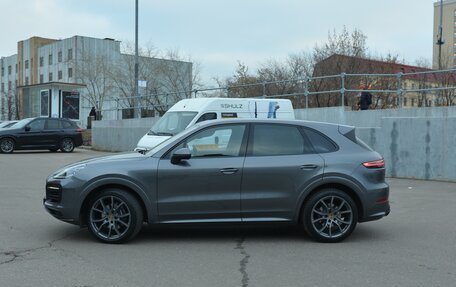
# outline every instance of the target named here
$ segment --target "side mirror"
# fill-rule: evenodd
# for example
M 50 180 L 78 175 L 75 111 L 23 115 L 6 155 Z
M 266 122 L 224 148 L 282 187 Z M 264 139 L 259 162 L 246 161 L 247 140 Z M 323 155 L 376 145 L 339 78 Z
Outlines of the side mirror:
M 187 148 L 182 148 L 175 151 L 171 157 L 171 163 L 173 164 L 177 164 L 181 162 L 183 160 L 187 160 L 191 158 L 191 153 L 189 149 Z
M 27 132 L 31 130 L 30 126 L 26 126 L 25 129 L 26 133 Z

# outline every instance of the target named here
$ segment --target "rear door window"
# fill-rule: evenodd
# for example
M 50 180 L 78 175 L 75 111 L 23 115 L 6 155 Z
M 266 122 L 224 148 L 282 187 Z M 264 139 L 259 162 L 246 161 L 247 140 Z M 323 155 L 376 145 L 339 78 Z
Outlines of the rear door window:
M 53 119 L 48 119 L 47 122 L 47 128 L 45 129 L 52 130 L 61 129 L 61 125 L 59 120 Z
M 255 124 L 253 129 L 252 138 L 250 149 L 250 154 L 253 156 L 268 156 L 291 155 L 311 153 L 312 149 L 309 143 L 305 139 L 297 126 L 274 124 Z

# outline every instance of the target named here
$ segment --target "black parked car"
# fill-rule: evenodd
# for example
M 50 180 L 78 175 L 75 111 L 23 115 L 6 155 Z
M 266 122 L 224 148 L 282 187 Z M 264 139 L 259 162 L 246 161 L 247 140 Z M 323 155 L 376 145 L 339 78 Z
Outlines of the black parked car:
M 44 118 L 30 118 L 24 119 L 16 123 L 12 128 L 0 130 L 0 152 L 5 153 L 11 153 L 15 150 L 30 150 L 47 149 L 55 153 L 59 149 L 63 152 L 72 152 L 75 147 L 82 145 L 82 131 L 75 122 L 67 119 L 53 118 Z
M 44 205 L 48 212 L 58 219 L 74 224 L 87 225 L 94 236 L 103 242 L 118 243 L 131 239 L 141 230 L 144 221 L 150 224 L 216 223 L 288 222 L 302 224 L 309 235 L 316 240 L 324 242 L 338 242 L 349 236 L 358 222 L 377 220 L 389 214 L 389 187 L 385 180 L 384 158 L 357 138 L 353 127 L 331 124 L 301 121 L 233 120 L 214 120 L 200 123 L 163 142 L 145 154 L 135 153 L 122 154 L 81 161 L 58 170 L 48 177 Z

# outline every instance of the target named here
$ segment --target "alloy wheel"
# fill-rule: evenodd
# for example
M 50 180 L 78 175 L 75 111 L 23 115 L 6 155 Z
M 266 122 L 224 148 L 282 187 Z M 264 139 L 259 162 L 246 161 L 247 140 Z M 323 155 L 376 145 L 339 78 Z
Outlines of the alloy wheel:
M 125 236 L 129 232 L 132 221 L 132 216 L 129 208 L 126 202 L 117 196 L 110 195 L 99 198 L 91 205 L 89 223 L 91 225 L 92 229 L 96 236 L 103 240 L 114 241 L 118 240 Z
M 2 139 L 0 142 L 0 151 L 4 153 L 11 153 L 14 149 L 14 141 L 12 139 L 6 138 L 7 139 Z
M 74 145 L 72 139 L 67 138 L 63 140 L 62 141 L 61 146 L 61 150 L 64 152 L 72 152 L 74 148 Z
M 350 229 L 354 221 L 354 216 L 352 208 L 348 202 L 344 198 L 334 195 L 324 197 L 317 201 L 313 206 L 311 213 L 311 223 L 314 230 L 322 237 L 330 239 L 334 239 L 345 235 Z

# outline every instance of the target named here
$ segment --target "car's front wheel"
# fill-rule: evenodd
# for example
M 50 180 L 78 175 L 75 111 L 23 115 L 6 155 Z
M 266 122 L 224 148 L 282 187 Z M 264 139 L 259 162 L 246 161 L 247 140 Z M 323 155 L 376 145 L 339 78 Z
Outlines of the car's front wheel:
M 12 153 L 14 149 L 14 140 L 10 138 L 5 138 L 0 140 L 0 151 L 3 153 Z
M 62 152 L 68 153 L 73 151 L 74 149 L 74 143 L 72 139 L 70 138 L 66 138 L 62 140 L 61 144 L 61 148 L 60 148 Z
M 330 243 L 342 241 L 350 235 L 354 229 L 357 223 L 358 213 L 356 204 L 351 197 L 341 190 L 333 189 L 326 189 L 316 193 L 305 203 L 303 213 L 303 218 L 302 220 L 306 231 L 311 237 L 317 241 Z
M 114 189 L 104 191 L 94 198 L 89 205 L 87 212 L 88 227 L 92 235 L 99 240 L 106 243 L 120 243 L 125 242 L 135 237 L 142 228 L 143 218 L 143 212 L 140 204 L 136 198 L 126 191 Z

